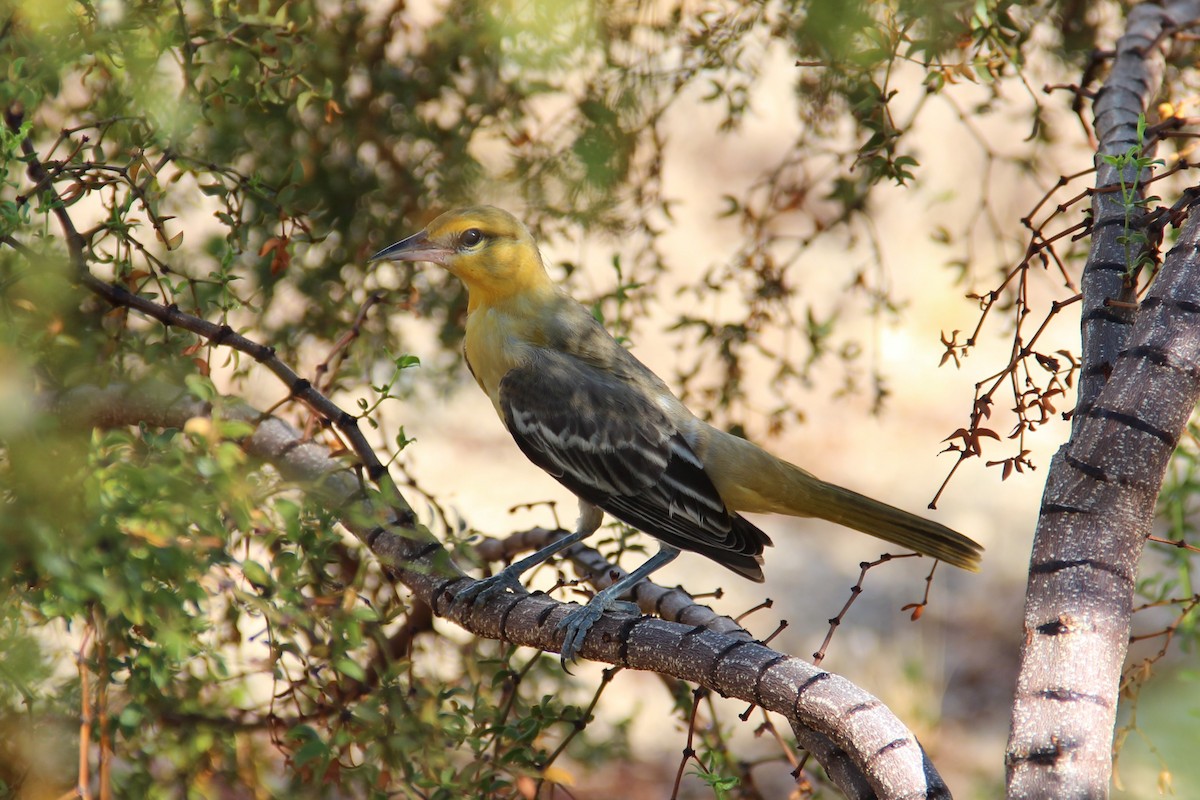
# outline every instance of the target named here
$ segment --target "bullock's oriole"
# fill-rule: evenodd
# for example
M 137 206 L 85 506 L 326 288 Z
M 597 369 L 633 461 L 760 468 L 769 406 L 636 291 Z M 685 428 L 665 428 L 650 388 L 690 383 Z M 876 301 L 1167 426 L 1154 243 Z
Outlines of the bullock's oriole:
M 822 480 L 739 437 L 708 425 L 690 412 L 664 382 L 612 338 L 587 309 L 567 295 L 548 275 L 535 241 L 522 223 L 501 209 L 483 206 L 445 212 L 420 232 L 382 250 L 371 259 L 436 263 L 461 279 L 469 293 L 464 353 L 470 370 L 524 454 L 579 497 L 582 514 L 576 531 L 477 585 L 466 599 L 477 602 L 506 588 L 521 592 L 521 574 L 597 530 L 604 511 L 660 540 L 661 550 L 637 569 L 564 618 L 563 662 L 574 658 L 592 624 L 632 586 L 686 549 L 698 552 L 752 580 L 763 581 L 762 554 L 769 537 L 736 512 L 768 512 L 824 518 L 975 572 L 982 548 L 976 542 L 948 528 Z

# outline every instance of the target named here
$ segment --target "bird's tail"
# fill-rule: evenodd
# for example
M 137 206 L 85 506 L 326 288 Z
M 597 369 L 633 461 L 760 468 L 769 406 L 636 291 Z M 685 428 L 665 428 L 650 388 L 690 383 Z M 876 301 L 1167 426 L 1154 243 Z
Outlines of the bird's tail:
M 745 440 L 711 428 L 704 459 L 720 494 L 732 510 L 819 517 L 854 529 L 971 571 L 978 571 L 982 547 L 971 539 L 947 527 L 844 488 L 823 481 L 797 466 L 776 457 Z
M 843 525 L 973 572 L 978 572 L 983 547 L 973 540 L 941 524 L 918 516 L 836 485 L 825 482 L 805 473 L 809 480 L 804 489 L 808 499 L 804 506 L 805 513 Z

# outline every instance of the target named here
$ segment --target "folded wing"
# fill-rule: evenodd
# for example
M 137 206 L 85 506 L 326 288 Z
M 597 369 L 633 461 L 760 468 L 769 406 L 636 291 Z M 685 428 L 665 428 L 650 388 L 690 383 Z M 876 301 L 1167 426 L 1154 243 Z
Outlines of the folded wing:
M 689 443 L 649 395 L 637 386 L 578 359 L 552 351 L 545 351 L 531 364 L 508 372 L 500 383 L 499 398 L 506 426 L 526 456 L 578 496 L 627 523 L 675 547 L 698 552 L 753 580 L 762 580 L 761 553 L 770 540 L 763 532 L 727 508 Z

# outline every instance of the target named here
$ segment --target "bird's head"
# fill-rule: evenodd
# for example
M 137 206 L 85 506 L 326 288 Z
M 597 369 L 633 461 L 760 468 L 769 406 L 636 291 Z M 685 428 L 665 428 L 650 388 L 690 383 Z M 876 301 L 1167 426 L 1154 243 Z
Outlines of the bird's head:
M 506 211 L 490 206 L 478 206 L 446 212 L 430 222 L 425 229 L 383 249 L 371 257 L 371 261 L 385 260 L 434 263 L 443 267 L 463 281 L 468 290 L 472 306 L 492 304 L 551 285 L 533 237 L 522 223 Z

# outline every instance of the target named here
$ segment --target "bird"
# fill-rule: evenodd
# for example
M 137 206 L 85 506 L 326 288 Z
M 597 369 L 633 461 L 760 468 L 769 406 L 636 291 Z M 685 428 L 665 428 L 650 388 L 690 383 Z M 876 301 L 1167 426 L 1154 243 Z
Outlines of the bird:
M 369 261 L 428 262 L 446 269 L 466 286 L 468 299 L 463 353 L 469 370 L 524 455 L 578 497 L 581 512 L 575 531 L 459 593 L 455 601 L 479 603 L 506 591 L 522 593 L 521 575 L 597 531 L 606 513 L 658 540 L 660 549 L 644 563 L 567 614 L 558 626 L 565 631 L 560 653 L 564 667 L 576 659 L 589 630 L 605 611 L 626 608 L 621 595 L 685 550 L 702 554 L 749 580 L 763 582 L 763 552 L 772 540 L 741 514 L 759 512 L 821 518 L 972 571 L 978 571 L 983 548 L 973 540 L 945 526 L 820 479 L 739 436 L 706 423 L 689 410 L 664 381 L 610 335 L 593 314 L 550 277 L 531 231 L 511 213 L 492 206 L 475 206 L 446 211 L 420 231 L 376 252 Z

